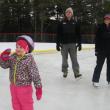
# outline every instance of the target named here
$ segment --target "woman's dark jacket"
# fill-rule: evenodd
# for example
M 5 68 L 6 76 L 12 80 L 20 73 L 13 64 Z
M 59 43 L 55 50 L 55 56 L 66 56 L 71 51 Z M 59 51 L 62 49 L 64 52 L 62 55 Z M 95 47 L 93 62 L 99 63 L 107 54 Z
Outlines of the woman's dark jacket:
M 72 19 L 69 21 L 67 19 L 62 21 L 58 24 L 57 33 L 57 40 L 56 41 L 57 45 L 64 44 L 72 43 L 76 43 L 81 44 L 81 41 L 80 28 L 79 24 Z
M 100 54 L 110 54 L 110 24 L 107 28 L 106 24 L 103 23 L 103 24 L 98 25 L 97 28 L 95 40 L 95 51 L 99 53 Z

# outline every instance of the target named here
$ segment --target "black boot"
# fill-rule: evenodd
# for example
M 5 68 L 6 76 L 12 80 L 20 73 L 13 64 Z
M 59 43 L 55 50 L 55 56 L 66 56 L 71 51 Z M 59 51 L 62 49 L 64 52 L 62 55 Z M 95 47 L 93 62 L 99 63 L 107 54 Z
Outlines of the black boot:
M 69 72 L 63 72 L 63 77 L 66 78 L 68 73 Z
M 82 74 L 77 74 L 76 73 L 75 78 L 78 78 L 82 76 Z

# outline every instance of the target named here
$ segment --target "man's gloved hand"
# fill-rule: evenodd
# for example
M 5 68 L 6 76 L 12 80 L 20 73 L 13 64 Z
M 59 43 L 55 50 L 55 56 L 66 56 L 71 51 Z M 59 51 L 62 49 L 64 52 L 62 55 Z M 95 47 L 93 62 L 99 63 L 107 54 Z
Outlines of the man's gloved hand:
M 56 50 L 59 51 L 61 50 L 61 45 L 59 44 L 56 45 Z
M 9 48 L 5 50 L 1 53 L 0 58 L 4 61 L 6 61 L 10 59 L 10 57 L 11 49 Z
M 42 97 L 42 86 L 38 87 L 36 89 L 36 95 L 38 102 Z
M 82 48 L 81 44 L 77 44 L 77 46 L 76 46 L 80 52 L 82 49 Z

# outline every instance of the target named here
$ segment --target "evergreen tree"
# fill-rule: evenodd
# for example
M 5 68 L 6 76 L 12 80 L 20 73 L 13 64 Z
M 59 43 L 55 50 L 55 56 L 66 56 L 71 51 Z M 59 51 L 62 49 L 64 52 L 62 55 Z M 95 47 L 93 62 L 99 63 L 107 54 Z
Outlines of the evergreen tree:
M 32 32 L 32 28 L 31 17 L 30 13 L 31 11 L 31 7 L 30 0 L 3 0 L 5 1 L 1 4 L 0 9 L 1 7 L 1 21 L 3 25 L 2 24 L 3 28 L 2 26 L 2 32 Z

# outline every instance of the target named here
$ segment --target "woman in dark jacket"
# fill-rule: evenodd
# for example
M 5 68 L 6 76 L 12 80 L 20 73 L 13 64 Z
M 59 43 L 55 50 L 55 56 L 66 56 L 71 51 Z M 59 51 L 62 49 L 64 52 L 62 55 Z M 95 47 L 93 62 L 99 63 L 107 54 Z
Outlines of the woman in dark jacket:
M 97 58 L 97 62 L 95 63 L 97 63 L 95 68 L 92 81 L 93 81 L 93 85 L 96 87 L 100 86 L 99 85 L 100 74 L 102 69 L 102 67 L 104 63 L 105 59 L 107 59 L 107 75 L 106 73 L 107 77 L 106 75 L 107 79 L 107 82 L 110 83 L 110 66 L 109 68 L 110 64 L 110 14 L 106 14 L 108 15 L 105 15 L 104 19 L 104 23 L 100 25 L 98 25 L 96 34 L 95 43 L 95 54 Z
M 73 12 L 72 8 L 67 8 L 65 12 L 65 17 L 63 21 L 59 23 L 58 27 L 57 42 L 56 41 L 57 45 L 56 48 L 59 52 L 61 47 L 62 61 L 62 67 L 63 77 L 65 77 L 66 79 L 68 72 L 68 61 L 67 63 L 68 58 L 68 54 L 70 54 L 70 57 L 72 62 L 72 66 L 75 78 L 77 78 L 81 76 L 81 74 L 79 72 L 79 65 L 77 59 L 77 51 L 76 44 L 79 50 L 81 50 L 81 42 L 80 29 L 78 23 L 77 24 L 73 18 Z

